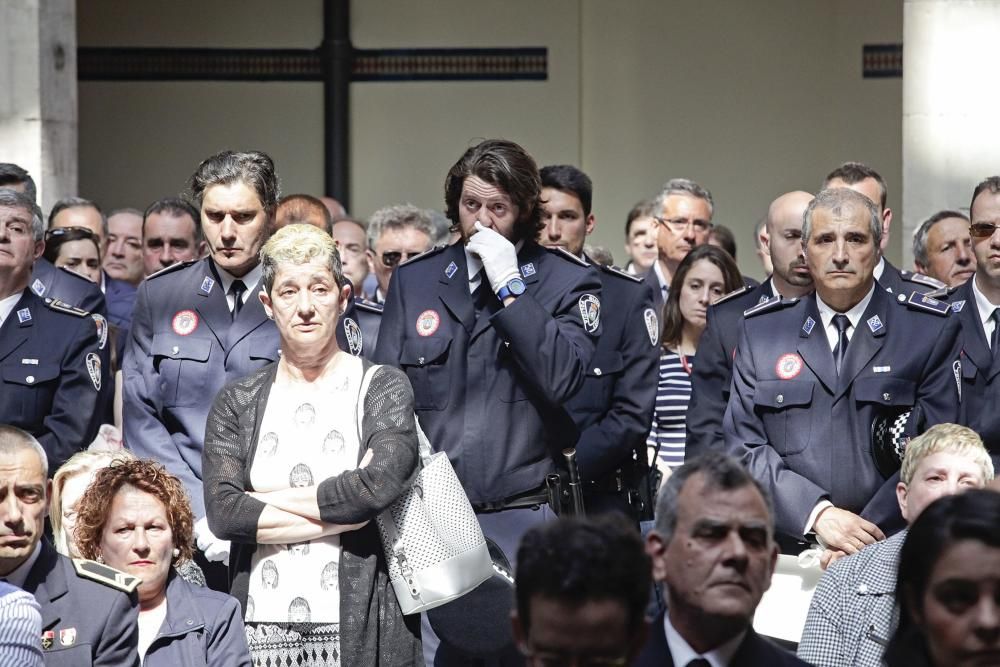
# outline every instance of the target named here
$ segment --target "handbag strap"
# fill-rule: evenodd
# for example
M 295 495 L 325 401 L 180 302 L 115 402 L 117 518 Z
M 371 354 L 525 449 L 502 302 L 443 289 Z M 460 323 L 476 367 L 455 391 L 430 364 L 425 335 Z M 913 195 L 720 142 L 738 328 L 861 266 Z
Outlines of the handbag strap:
M 364 404 L 368 389 L 375 372 L 383 366 L 372 364 L 364 374 L 359 391 L 357 403 L 357 409 L 356 428 L 358 433 L 358 437 L 360 444 L 364 442 L 362 435 L 362 424 L 364 416 Z M 414 420 L 418 444 L 419 455 L 422 463 L 426 464 L 432 455 L 433 451 L 429 440 L 419 424 L 419 420 L 416 414 L 414 414 Z

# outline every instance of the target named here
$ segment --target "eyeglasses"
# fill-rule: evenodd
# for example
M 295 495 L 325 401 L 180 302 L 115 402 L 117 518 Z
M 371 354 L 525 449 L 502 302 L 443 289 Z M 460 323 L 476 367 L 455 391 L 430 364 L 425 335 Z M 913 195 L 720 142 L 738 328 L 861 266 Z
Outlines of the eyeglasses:
M 75 240 L 86 239 L 97 241 L 98 237 L 91 229 L 79 226 L 69 226 L 65 227 L 53 228 L 46 231 L 44 235 L 44 240 L 48 241 L 53 238 L 59 238 L 65 236 L 72 236 Z
M 690 220 L 682 218 L 675 218 L 667 219 L 654 216 L 654 220 L 661 226 L 667 227 L 676 233 L 682 233 L 691 225 L 696 232 L 704 233 L 709 231 L 713 226 L 711 222 L 700 220 Z
M 971 236 L 978 238 L 984 238 L 992 236 L 1000 225 L 994 223 L 984 222 L 978 222 L 970 225 L 969 231 Z
M 401 261 L 405 261 L 423 254 L 423 251 L 417 252 L 386 251 L 382 253 L 381 259 L 384 266 L 391 268 L 396 267 Z

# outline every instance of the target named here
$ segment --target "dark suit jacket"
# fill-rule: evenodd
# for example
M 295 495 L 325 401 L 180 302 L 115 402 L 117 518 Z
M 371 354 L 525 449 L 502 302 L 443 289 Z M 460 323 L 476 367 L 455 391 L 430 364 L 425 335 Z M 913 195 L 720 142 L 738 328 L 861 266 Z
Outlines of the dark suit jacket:
M 961 323 L 962 352 L 960 369 L 962 380 L 962 402 L 960 422 L 978 432 L 996 462 L 1000 454 L 1000 412 L 997 408 L 1000 403 L 1000 355 L 996 359 L 989 346 L 979 315 L 971 280 L 951 291 L 948 299 L 952 306 L 953 316 Z
M 649 285 L 652 291 L 653 301 L 653 306 L 662 323 L 662 316 L 665 300 L 655 269 L 655 263 L 648 271 L 643 278 L 644 282 Z
M 83 277 L 64 268 L 58 268 L 41 257 L 35 261 L 29 286 L 34 293 L 43 298 L 54 298 L 89 312 L 107 316 L 106 300 L 98 285 Z
M 729 667 L 795 667 L 808 665 L 793 654 L 779 647 L 757 634 L 753 629 L 749 628 L 744 639 L 730 663 Z M 674 667 L 675 663 L 669 651 L 664 628 L 664 614 L 662 611 L 652 623 L 649 639 L 640 654 L 632 664 L 632 667 Z M 683 664 L 676 667 L 685 667 Z
M 904 434 L 916 435 L 935 423 L 954 422 L 959 416 L 958 392 L 952 364 L 959 356 L 958 320 L 948 316 L 947 305 L 915 293 L 907 300 L 877 288 L 852 337 L 839 378 L 813 294 L 800 300 L 767 301 L 743 318 L 733 375 L 733 387 L 723 425 L 728 453 L 740 459 L 773 496 L 777 532 L 800 539 L 809 515 L 820 499 L 829 499 L 835 506 L 874 517 L 879 513 L 869 506 L 879 489 L 894 483 L 885 479 L 874 464 L 871 445 L 874 418 L 893 418 L 912 408 L 917 408 Z M 878 498 L 890 499 L 888 492 Z
M 110 406 L 113 393 L 113 380 L 109 372 L 109 342 L 100 333 L 94 317 L 81 310 L 48 304 L 30 290 L 25 290 L 0 329 L 0 422 L 24 429 L 37 438 L 48 455 L 50 475 L 54 473 L 68 458 L 90 444 Z
M 108 314 L 108 320 L 122 331 L 122 336 L 126 333 L 131 323 L 132 313 L 137 292 L 137 288 L 131 284 L 122 280 L 115 279 L 105 276 L 105 297 Z
M 43 638 L 48 630 L 52 632 L 50 648 L 44 651 L 45 667 L 125 667 L 140 665 L 137 651 L 138 633 L 137 621 L 138 607 L 137 596 L 80 576 L 76 572 L 70 559 L 60 555 L 44 541 L 40 555 L 29 573 L 23 589 L 34 595 L 41 608 Z
M 713 450 L 724 451 L 722 423 L 730 392 L 733 363 L 740 330 L 739 324 L 746 310 L 773 297 L 772 283 L 769 277 L 764 283 L 755 288 L 744 288 L 724 297 L 708 308 L 706 328 L 698 344 L 696 359 L 691 377 L 692 391 L 686 417 L 685 459 L 689 460 Z
M 898 269 L 886 259 L 883 272 L 878 281 L 881 286 L 894 295 L 903 294 L 907 295 L 914 291 L 925 293 L 940 289 L 947 285 L 931 277 L 917 273 Z

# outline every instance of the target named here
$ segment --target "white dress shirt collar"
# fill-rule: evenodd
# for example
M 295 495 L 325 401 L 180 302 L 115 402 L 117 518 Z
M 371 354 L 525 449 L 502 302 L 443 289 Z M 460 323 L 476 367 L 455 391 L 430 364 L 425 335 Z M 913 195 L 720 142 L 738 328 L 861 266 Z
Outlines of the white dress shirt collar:
M 664 630 L 669 650 L 673 660 L 673 664 L 678 667 L 686 667 L 692 660 L 703 658 L 713 667 L 728 667 L 746 635 L 746 630 L 712 650 L 703 654 L 697 653 L 672 625 L 669 619 L 669 613 L 664 613 Z
M 25 290 L 22 290 L 0 300 L 0 327 L 5 322 L 12 312 L 15 306 L 22 296 Z
M 244 306 L 250 297 L 257 298 L 256 294 L 259 290 L 255 289 L 260 281 L 262 274 L 262 266 L 259 262 L 258 264 L 238 280 L 242 280 L 246 288 L 242 296 Z M 215 268 L 218 274 L 222 289 L 231 310 L 233 305 L 229 292 L 230 288 L 237 278 L 225 270 L 216 263 Z
M 987 341 L 989 344 L 994 328 L 994 324 L 991 318 L 993 312 L 998 306 L 991 303 L 987 297 L 983 294 L 976 283 L 976 276 L 973 276 L 970 280 L 980 320 L 983 326 Z
M 31 569 L 39 557 L 41 548 L 40 540 L 36 545 L 33 551 L 25 561 L 5 577 L 8 583 L 23 589 Z
M 669 289 L 669 283 L 663 273 L 662 269 L 658 260 L 652 265 L 660 287 L 660 290 L 665 302 L 667 293 Z
M 880 280 L 885 270 L 886 264 L 884 257 L 880 257 L 879 261 L 874 269 L 873 273 L 875 280 Z
M 834 316 L 839 313 L 823 302 L 818 293 L 815 298 L 824 329 L 830 342 L 831 350 L 835 348 L 838 340 L 839 334 L 833 322 Z M 844 313 L 850 322 L 850 326 L 847 332 L 848 340 L 850 340 L 873 296 L 876 287 L 874 283 L 872 288 L 862 300 L 848 311 Z

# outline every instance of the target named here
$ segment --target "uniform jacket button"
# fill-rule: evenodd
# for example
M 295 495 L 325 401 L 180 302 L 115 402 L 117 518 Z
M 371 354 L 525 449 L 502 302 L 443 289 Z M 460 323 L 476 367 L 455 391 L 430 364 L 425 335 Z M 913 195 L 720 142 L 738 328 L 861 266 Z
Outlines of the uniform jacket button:
M 594 371 L 593 371 L 596 376 L 601 376 L 602 374 L 602 372 L 600 368 L 594 368 Z
M 29 384 L 31 384 L 35 382 L 35 377 L 32 375 L 30 375 L 25 378 L 25 381 Z
M 888 401 L 890 400 L 891 396 L 889 393 L 883 393 L 882 398 L 883 396 L 883 400 Z
M 418 364 L 423 365 L 425 361 L 425 357 L 419 357 L 417 361 L 418 361 Z
M 776 402 L 779 404 L 783 404 L 784 398 L 783 394 L 778 394 L 776 398 Z

